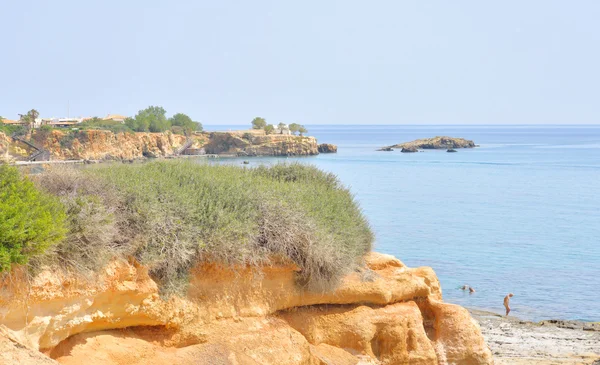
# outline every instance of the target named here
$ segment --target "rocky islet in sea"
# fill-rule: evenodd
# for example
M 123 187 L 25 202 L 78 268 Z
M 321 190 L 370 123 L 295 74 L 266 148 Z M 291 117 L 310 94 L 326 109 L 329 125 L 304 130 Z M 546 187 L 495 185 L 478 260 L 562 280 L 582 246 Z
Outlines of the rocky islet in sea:
M 478 146 L 473 141 L 462 138 L 443 136 L 439 136 L 431 138 L 419 139 L 412 141 L 389 146 L 384 146 L 376 151 L 392 151 L 396 148 L 401 150 L 404 153 L 412 153 L 420 151 L 418 150 L 435 149 L 444 149 L 448 152 L 457 152 L 456 149 L 465 148 L 474 148 Z

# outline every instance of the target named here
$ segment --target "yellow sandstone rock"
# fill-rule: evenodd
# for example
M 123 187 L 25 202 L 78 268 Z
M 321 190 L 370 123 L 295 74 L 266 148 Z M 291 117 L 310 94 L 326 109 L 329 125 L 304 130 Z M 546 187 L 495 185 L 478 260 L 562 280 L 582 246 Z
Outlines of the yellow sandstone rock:
M 371 253 L 366 259 L 367 269 L 347 275 L 337 290 L 331 293 L 312 293 L 299 289 L 294 280 L 297 267 L 283 263 L 258 270 L 246 267 L 226 268 L 211 264 L 200 265 L 192 271 L 190 289 L 186 298 L 161 299 L 156 285 L 145 268 L 134 263 L 113 262 L 98 277 L 86 278 L 50 271 L 43 271 L 29 283 L 21 272 L 15 271 L 3 281 L 0 293 L 0 324 L 5 326 L 13 338 L 34 349 L 39 349 L 62 364 L 134 364 L 165 363 L 190 364 L 310 364 L 493 364 L 492 357 L 476 323 L 462 307 L 443 303 L 439 282 L 431 268 L 408 268 L 392 256 Z

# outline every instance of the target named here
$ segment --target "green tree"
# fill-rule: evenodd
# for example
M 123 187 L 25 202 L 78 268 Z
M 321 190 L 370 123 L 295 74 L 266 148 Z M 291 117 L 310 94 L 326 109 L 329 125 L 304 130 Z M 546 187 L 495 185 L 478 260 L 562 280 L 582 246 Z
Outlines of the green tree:
M 28 123 L 27 124 L 28 129 L 31 130 L 33 129 L 35 124 L 35 118 L 36 120 L 39 116 L 39 112 L 35 109 L 31 109 L 31 110 L 26 113 L 28 114 L 20 114 L 20 117 L 21 121 Z
M 265 134 L 267 134 L 268 135 L 273 133 L 274 131 L 274 126 L 272 125 L 266 125 L 264 128 Z
M 298 131 L 300 134 L 300 136 L 304 136 L 302 135 L 308 132 L 306 128 L 305 127 L 301 125 Z
M 193 121 L 190 117 L 182 113 L 178 113 L 169 119 L 169 121 L 172 127 L 181 127 L 186 135 L 188 135 L 195 131 L 202 131 L 202 124 L 198 122 Z
M 13 263 L 20 264 L 26 264 L 30 257 L 44 253 L 46 249 L 62 240 L 66 232 L 65 225 L 65 212 L 57 198 L 37 190 L 33 184 L 28 178 L 21 176 L 17 168 L 6 165 L 0 165 L 0 272 L 9 270 Z
M 299 131 L 302 126 L 296 123 L 291 123 L 289 126 L 289 128 L 292 134 L 294 134 Z
M 139 111 L 134 118 L 128 118 L 125 120 L 125 124 L 134 131 L 143 132 L 163 132 L 171 128 L 170 121 L 166 118 L 166 111 L 162 107 L 156 106 L 151 106 L 147 108 Z
M 264 129 L 267 125 L 266 121 L 264 118 L 260 117 L 255 117 L 252 121 L 252 128 L 255 129 Z
M 148 130 L 148 126 L 140 126 L 138 122 L 135 118 L 129 117 L 125 119 L 124 124 L 129 128 L 134 131 L 138 131 L 147 132 Z
M 283 135 L 283 130 L 286 126 L 286 124 L 282 122 L 281 121 L 278 125 L 278 127 L 281 135 L 282 133 Z

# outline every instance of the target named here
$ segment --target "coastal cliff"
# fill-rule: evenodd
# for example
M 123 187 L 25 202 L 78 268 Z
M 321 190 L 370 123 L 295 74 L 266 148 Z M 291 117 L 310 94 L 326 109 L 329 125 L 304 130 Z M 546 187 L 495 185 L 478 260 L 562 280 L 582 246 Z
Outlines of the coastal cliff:
M 186 136 L 169 133 L 114 133 L 110 131 L 91 130 L 70 133 L 54 130 L 45 138 L 37 138 L 38 143 L 51 152 L 52 157 L 59 159 L 84 159 L 93 160 L 116 159 L 122 160 L 137 159 L 147 157 L 163 157 L 173 155 L 186 141 Z M 193 147 L 199 147 L 207 140 L 201 136 L 193 136 Z
M 128 160 L 145 158 L 166 157 L 176 155 L 183 148 L 212 154 L 242 156 L 293 156 L 316 155 L 320 153 L 315 137 L 308 137 L 288 135 L 253 135 L 249 133 L 226 132 L 198 133 L 190 137 L 191 145 L 184 146 L 189 139 L 185 136 L 167 132 L 163 133 L 147 133 L 143 132 L 129 133 L 114 133 L 110 131 L 100 130 L 66 131 L 55 130 L 51 131 L 36 131 L 32 136 L 30 142 L 49 152 L 52 160 Z M 5 159 L 26 159 L 32 152 L 28 146 L 22 143 L 14 141 L 8 136 L 0 132 L 0 155 Z
M 192 271 L 190 287 L 185 297 L 175 297 L 165 300 L 159 296 L 157 284 L 151 279 L 146 268 L 134 262 L 114 261 L 93 278 L 45 270 L 28 283 L 24 272 L 16 270 L 4 279 L 0 293 L 0 339 L 5 342 L 7 336 L 19 346 L 3 355 L 14 364 L 21 363 L 24 347 L 40 351 L 62 364 L 142 364 L 153 363 L 210 364 L 493 364 L 492 357 L 477 324 L 464 308 L 442 302 L 438 279 L 430 268 L 409 268 L 391 256 L 373 253 L 366 256 L 366 268 L 345 277 L 337 290 L 329 293 L 308 292 L 298 287 L 294 278 L 297 267 L 286 262 L 258 269 L 200 264 Z M 50 363 L 48 359 L 27 358 L 30 364 Z
M 268 135 L 258 135 L 223 132 L 215 132 L 210 134 L 209 142 L 203 146 L 208 154 L 221 154 L 243 156 L 292 156 L 315 155 L 319 154 L 317 143 L 315 137 L 308 137 L 289 135 L 280 135 L 276 134 Z

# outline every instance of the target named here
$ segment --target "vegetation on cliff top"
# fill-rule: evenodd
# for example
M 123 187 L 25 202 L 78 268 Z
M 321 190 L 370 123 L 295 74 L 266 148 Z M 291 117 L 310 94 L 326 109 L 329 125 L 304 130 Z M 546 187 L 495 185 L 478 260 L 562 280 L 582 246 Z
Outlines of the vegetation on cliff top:
M 95 270 L 106 264 L 110 258 L 132 256 L 148 267 L 164 293 L 182 292 L 187 283 L 189 269 L 198 262 L 212 262 L 225 265 L 268 265 L 274 260 L 289 260 L 299 266 L 298 283 L 311 290 L 327 290 L 335 287 L 340 278 L 359 265 L 363 256 L 371 249 L 373 236 L 366 220 L 349 191 L 341 185 L 336 177 L 310 166 L 297 164 L 247 169 L 230 166 L 199 164 L 187 161 L 170 161 L 133 165 L 96 166 L 86 169 L 58 168 L 45 172 L 36 178 L 38 186 L 59 197 L 67 212 L 68 233 L 66 238 L 46 252 L 43 262 L 76 269 Z
M 267 135 L 271 134 L 275 131 L 275 127 L 272 125 L 268 125 L 265 118 L 260 117 L 256 117 L 251 121 L 252 129 L 259 130 L 264 130 Z M 291 133 L 295 135 L 297 132 L 301 136 L 308 131 L 304 126 L 296 123 L 292 123 L 287 126 L 284 122 L 280 122 L 277 127 L 281 131 L 287 127 Z
M 26 264 L 30 258 L 43 253 L 51 246 L 59 241 L 64 237 L 65 229 L 64 225 L 65 213 L 58 199 L 38 190 L 28 178 L 21 176 L 16 168 L 0 164 L 0 272 L 10 269 L 12 264 Z
M 177 113 L 171 118 L 167 119 L 165 109 L 158 106 L 152 106 L 139 111 L 135 117 L 125 119 L 125 125 L 133 131 L 142 132 L 164 132 L 174 128 L 174 131 L 188 134 L 194 131 L 201 131 L 202 127 L 201 123 L 192 121 L 190 117 L 182 113 Z

